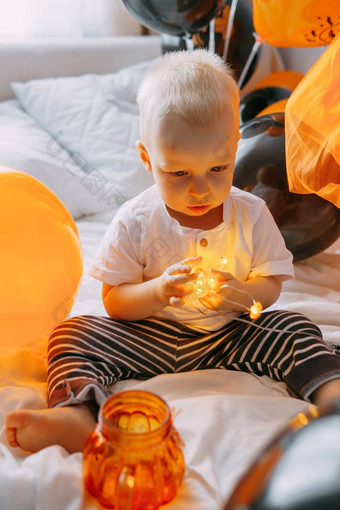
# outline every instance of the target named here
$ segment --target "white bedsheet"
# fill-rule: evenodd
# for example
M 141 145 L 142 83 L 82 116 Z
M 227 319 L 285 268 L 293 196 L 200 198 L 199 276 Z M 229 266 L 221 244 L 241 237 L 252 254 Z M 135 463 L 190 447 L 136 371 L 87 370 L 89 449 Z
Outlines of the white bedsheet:
M 186 445 L 184 451 L 187 467 L 183 483 L 175 499 L 166 507 L 170 510 L 221 510 L 236 482 L 262 447 L 298 412 L 307 410 L 308 403 L 289 397 L 284 384 L 271 381 L 268 377 L 258 377 L 250 374 L 221 370 L 207 370 L 193 373 L 161 375 L 146 381 L 125 381 L 115 385 L 115 391 L 137 386 L 159 394 L 179 413 L 175 418 L 175 425 Z M 69 455 L 62 447 L 54 446 L 32 455 L 7 447 L 3 428 L 6 412 L 24 407 L 35 408 L 46 408 L 45 359 L 38 344 L 30 350 L 22 351 L 0 361 L 0 510 L 95 510 L 99 505 L 84 491 L 82 477 L 82 457 L 81 453 Z M 296 278 L 286 283 L 276 307 L 303 312 L 320 326 L 328 344 L 340 345 L 340 241 L 325 252 L 296 265 Z M 79 220 L 77 224 L 83 244 L 85 275 L 71 315 L 88 313 L 105 314 L 100 298 L 101 284 L 86 274 L 110 217 L 101 215 Z

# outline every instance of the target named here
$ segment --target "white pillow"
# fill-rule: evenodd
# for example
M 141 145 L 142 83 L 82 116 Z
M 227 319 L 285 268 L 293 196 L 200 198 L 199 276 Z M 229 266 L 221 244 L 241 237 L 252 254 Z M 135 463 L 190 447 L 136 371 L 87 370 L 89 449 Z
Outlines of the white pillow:
M 57 195 L 67 208 L 74 219 L 78 219 L 85 215 L 90 215 L 108 211 L 115 212 L 124 200 L 118 193 L 111 183 L 101 182 L 96 173 L 87 175 L 72 158 L 69 152 L 36 123 L 29 115 L 22 110 L 17 100 L 9 100 L 0 103 L 0 164 L 7 165 L 19 169 L 28 173 L 41 181 Z
M 101 75 L 88 74 L 76 77 L 68 77 L 33 80 L 23 83 L 13 82 L 12 88 L 22 107 L 45 129 L 73 154 L 84 172 L 88 173 L 96 169 L 104 180 L 113 183 L 122 200 L 131 198 L 153 184 L 153 176 L 145 171 L 135 147 L 135 142 L 139 137 L 139 114 L 136 102 L 136 94 L 139 84 L 153 60 L 122 69 L 116 73 Z

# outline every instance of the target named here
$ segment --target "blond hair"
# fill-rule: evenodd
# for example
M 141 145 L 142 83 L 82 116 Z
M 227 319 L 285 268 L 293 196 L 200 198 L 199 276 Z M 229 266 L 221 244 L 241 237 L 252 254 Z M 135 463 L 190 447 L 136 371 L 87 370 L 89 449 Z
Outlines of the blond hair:
M 179 51 L 166 53 L 150 70 L 142 82 L 137 95 L 141 118 L 141 137 L 149 123 L 156 119 L 162 120 L 170 113 L 188 122 L 203 127 L 211 124 L 225 108 L 226 104 L 236 100 L 238 106 L 238 89 L 231 70 L 225 62 L 216 54 L 203 49 L 198 49 L 191 52 L 187 51 Z

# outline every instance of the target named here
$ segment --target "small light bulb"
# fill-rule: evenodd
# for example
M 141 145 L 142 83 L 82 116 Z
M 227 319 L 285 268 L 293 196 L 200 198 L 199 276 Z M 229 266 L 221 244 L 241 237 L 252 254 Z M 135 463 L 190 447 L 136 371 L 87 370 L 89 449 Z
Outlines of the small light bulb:
M 228 259 L 224 257 L 220 257 L 219 260 L 218 269 L 221 271 L 226 271 L 227 269 Z
M 200 289 L 203 289 L 205 285 L 205 283 L 203 279 L 201 278 L 200 278 L 196 280 L 196 287 Z
M 193 288 L 195 286 L 195 282 L 194 281 L 190 281 L 186 284 L 188 288 Z
M 249 312 L 249 316 L 250 318 L 255 320 L 259 318 L 262 310 L 263 310 L 262 304 L 261 303 L 257 301 L 250 307 Z
M 302 426 L 304 426 L 308 424 L 308 417 L 303 413 L 299 413 L 298 416 L 299 422 L 300 422 Z
M 312 417 L 315 418 L 319 417 L 319 411 L 317 407 L 315 405 L 311 404 L 309 406 L 309 412 Z
M 218 280 L 214 278 L 210 278 L 208 279 L 207 280 L 207 285 L 208 289 L 213 290 L 217 290 L 219 286 Z
M 135 477 L 132 475 L 128 475 L 126 481 L 127 485 L 129 488 L 130 489 L 134 488 L 135 484 Z
M 197 287 L 193 294 L 196 297 L 202 297 L 202 296 L 204 293 L 204 289 L 202 288 Z

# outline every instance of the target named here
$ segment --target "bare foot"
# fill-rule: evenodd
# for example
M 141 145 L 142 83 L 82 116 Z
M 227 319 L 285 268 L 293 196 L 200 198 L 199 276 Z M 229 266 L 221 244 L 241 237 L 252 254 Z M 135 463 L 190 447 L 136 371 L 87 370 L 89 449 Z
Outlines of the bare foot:
M 46 447 L 53 445 L 58 445 L 62 446 L 71 453 L 79 452 L 83 451 L 87 439 L 94 429 L 96 422 L 94 415 L 87 405 L 74 405 L 76 406 L 58 407 L 40 410 L 20 410 L 7 413 L 5 433 L 9 445 L 13 447 L 18 447 L 30 452 L 36 452 Z
M 313 395 L 313 403 L 319 406 L 327 406 L 331 404 L 335 399 L 340 399 L 340 378 L 338 378 L 325 383 L 316 390 Z

